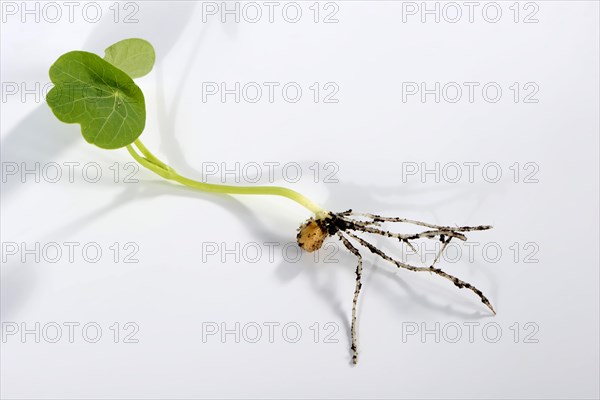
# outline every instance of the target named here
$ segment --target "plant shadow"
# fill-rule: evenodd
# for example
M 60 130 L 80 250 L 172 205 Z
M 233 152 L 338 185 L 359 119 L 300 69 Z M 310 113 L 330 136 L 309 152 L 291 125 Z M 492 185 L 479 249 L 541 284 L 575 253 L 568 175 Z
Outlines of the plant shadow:
M 0 155 L 3 163 L 9 162 L 24 163 L 30 168 L 35 163 L 43 164 L 55 161 L 70 147 L 81 141 L 78 125 L 68 126 L 58 121 L 45 104 L 41 104 L 1 138 L 0 145 Z M 171 2 L 153 2 L 145 4 L 140 15 L 141 24 L 115 24 L 112 17 L 108 14 L 99 21 L 82 47 L 87 50 L 102 50 L 109 45 L 126 37 L 143 37 L 152 42 L 158 54 L 167 54 L 177 41 L 190 20 L 196 4 L 192 2 L 180 2 L 175 8 Z M 20 306 L 25 303 L 37 286 L 37 277 L 28 266 L 22 265 L 18 268 L 4 264 L 1 271 L 2 291 L 2 303 L 1 314 L 6 315 L 16 315 Z M 24 186 L 16 179 L 7 179 L 1 186 L 0 196 L 3 202 Z M 39 71 L 39 82 L 47 82 L 47 68 Z M 162 61 L 158 58 L 157 65 Z

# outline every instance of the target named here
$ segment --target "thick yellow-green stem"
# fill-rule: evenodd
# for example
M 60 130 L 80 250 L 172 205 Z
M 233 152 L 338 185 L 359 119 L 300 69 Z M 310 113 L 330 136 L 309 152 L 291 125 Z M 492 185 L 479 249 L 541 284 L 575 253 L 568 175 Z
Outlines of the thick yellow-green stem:
M 144 156 L 140 155 L 131 145 L 127 145 L 127 149 L 134 159 L 142 165 L 165 179 L 174 181 L 191 188 L 206 192 L 240 195 L 269 195 L 285 197 L 296 202 L 312 212 L 318 217 L 328 213 L 324 209 L 300 193 L 288 188 L 273 186 L 236 186 L 207 183 L 194 180 L 180 175 L 172 168 L 160 160 L 147 149 L 138 138 L 134 144 Z

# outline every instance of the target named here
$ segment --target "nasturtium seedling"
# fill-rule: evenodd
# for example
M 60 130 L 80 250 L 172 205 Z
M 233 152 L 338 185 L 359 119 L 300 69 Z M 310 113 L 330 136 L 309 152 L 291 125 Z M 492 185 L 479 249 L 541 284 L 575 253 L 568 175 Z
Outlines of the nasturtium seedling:
M 51 81 L 56 85 L 47 93 L 47 102 L 58 119 L 67 123 L 77 123 L 81 125 L 81 132 L 86 141 L 103 149 L 117 149 L 133 143 L 141 134 L 145 126 L 146 115 L 144 94 L 129 75 L 95 54 L 82 51 L 72 51 L 61 56 L 51 67 L 49 73 Z
M 357 304 L 362 285 L 362 273 L 363 257 L 358 248 L 363 248 L 400 269 L 416 272 L 428 272 L 447 279 L 460 289 L 465 288 L 476 294 L 484 305 L 495 314 L 492 305 L 479 289 L 468 283 L 435 267 L 448 244 L 453 240 L 466 240 L 465 233 L 490 229 L 488 225 L 472 226 L 442 226 L 409 219 L 346 211 L 335 213 L 324 209 L 301 194 L 288 188 L 273 186 L 232 186 L 202 182 L 185 177 L 160 160 L 145 147 L 139 138 L 145 126 L 145 102 L 141 89 L 134 83 L 132 78 L 144 76 L 152 69 L 155 59 L 155 54 L 151 44 L 142 39 L 126 39 L 107 48 L 103 59 L 94 54 L 82 51 L 73 51 L 63 55 L 50 67 L 50 77 L 55 86 L 47 95 L 47 103 L 59 120 L 69 123 L 79 123 L 84 137 L 88 142 L 105 149 L 114 149 L 126 147 L 131 156 L 142 165 L 162 177 L 201 191 L 217 193 L 282 196 L 294 201 L 315 214 L 299 227 L 297 237 L 298 245 L 307 252 L 317 251 L 328 237 L 336 237 L 357 259 L 356 278 L 351 317 L 351 354 L 353 364 L 358 361 L 357 327 Z M 441 247 L 432 263 L 425 266 L 417 266 L 395 259 L 364 238 L 366 234 L 384 236 L 405 244 L 416 252 L 414 242 L 421 240 L 432 240 L 441 242 Z M 423 231 L 416 233 L 402 234 L 383 229 L 385 223 L 408 224 L 420 227 Z

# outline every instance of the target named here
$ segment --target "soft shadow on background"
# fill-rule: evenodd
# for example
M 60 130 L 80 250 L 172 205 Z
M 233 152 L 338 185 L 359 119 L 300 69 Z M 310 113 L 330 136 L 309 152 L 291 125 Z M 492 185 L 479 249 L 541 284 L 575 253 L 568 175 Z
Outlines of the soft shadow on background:
M 73 134 L 73 129 L 65 129 L 65 125 L 59 122 L 45 103 L 39 106 L 19 124 L 4 136 L 0 144 L 2 160 L 29 163 L 43 163 L 53 161 L 67 148 L 82 140 L 81 134 Z M 157 53 L 165 56 L 174 45 L 188 23 L 195 7 L 194 2 L 183 2 L 174 7 L 167 2 L 155 2 L 152 7 L 144 8 L 143 23 L 136 24 L 138 37 L 150 38 Z M 130 35 L 130 26 L 114 23 L 109 14 L 99 22 L 90 36 L 81 47 L 83 49 L 104 48 Z M 15 179 L 2 184 L 2 196 L 6 196 L 19 189 L 19 184 Z M 47 69 L 40 71 L 39 82 L 48 82 Z M 157 57 L 156 66 L 159 66 L 164 57 Z
M 64 150 L 83 140 L 80 134 L 74 134 L 74 129 L 59 122 L 44 102 L 14 128 L 4 135 L 0 144 L 2 162 L 23 162 L 29 165 L 36 163 L 44 164 L 56 160 Z M 150 39 L 158 54 L 166 55 L 175 44 L 188 23 L 196 5 L 192 2 L 181 2 L 175 7 L 167 2 L 157 2 L 143 8 L 143 23 L 136 24 L 136 36 Z M 25 302 L 36 286 L 36 276 L 31 266 L 7 264 L 2 266 L 1 293 L 1 320 L 14 318 L 21 304 Z M 107 14 L 98 24 L 83 45 L 81 49 L 104 48 L 131 35 L 131 25 L 115 24 L 111 16 Z M 18 180 L 12 179 L 2 184 L 1 196 L 3 201 L 21 188 Z M 40 71 L 39 82 L 48 81 L 47 70 Z M 95 213 L 99 214 L 107 210 L 106 206 Z M 115 198 L 115 203 L 123 202 L 123 198 Z M 156 62 L 159 67 L 162 58 L 158 57 Z

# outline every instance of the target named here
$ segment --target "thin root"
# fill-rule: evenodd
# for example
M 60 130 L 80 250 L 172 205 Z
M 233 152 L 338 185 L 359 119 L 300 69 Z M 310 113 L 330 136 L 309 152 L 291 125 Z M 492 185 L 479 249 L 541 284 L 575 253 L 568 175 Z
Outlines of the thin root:
M 341 232 L 336 232 L 339 238 L 347 249 L 356 256 L 358 261 L 355 273 L 356 277 L 356 282 L 352 306 L 351 335 L 351 340 L 352 360 L 353 364 L 357 364 L 358 358 L 357 335 L 356 323 L 357 321 L 357 311 L 356 313 L 358 299 L 362 285 L 361 281 L 362 273 L 362 264 L 363 260 L 359 250 L 355 247 L 343 236 Z

